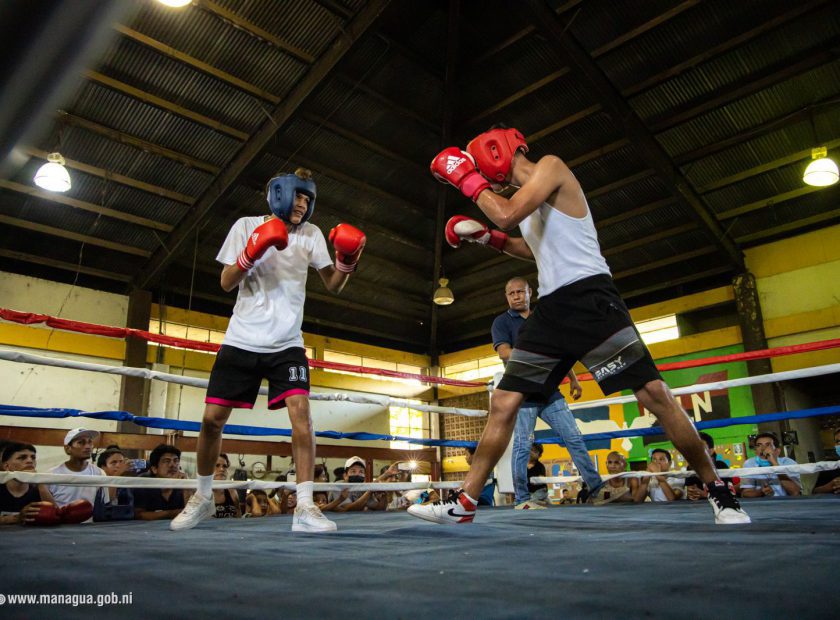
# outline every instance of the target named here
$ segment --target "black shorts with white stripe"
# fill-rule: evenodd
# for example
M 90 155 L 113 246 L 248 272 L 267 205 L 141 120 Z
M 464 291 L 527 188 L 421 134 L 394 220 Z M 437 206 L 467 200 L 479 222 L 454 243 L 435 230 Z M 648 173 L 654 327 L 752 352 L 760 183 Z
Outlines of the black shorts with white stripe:
M 636 390 L 661 376 L 634 325 L 628 310 L 609 275 L 602 274 L 589 277 L 560 288 L 540 300 L 520 331 L 498 388 L 525 394 L 528 399 L 545 401 L 556 391 L 559 384 L 578 359 L 589 369 L 605 395 L 627 389 Z

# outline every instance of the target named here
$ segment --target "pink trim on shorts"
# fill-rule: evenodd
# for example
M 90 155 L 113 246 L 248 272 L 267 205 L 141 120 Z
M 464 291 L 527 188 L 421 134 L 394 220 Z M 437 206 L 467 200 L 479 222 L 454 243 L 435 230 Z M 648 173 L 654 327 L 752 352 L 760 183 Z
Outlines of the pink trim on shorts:
M 212 397 L 205 397 L 205 404 L 213 404 L 228 407 L 237 408 L 252 409 L 255 403 L 249 403 L 240 401 L 236 401 Z
M 268 402 L 268 409 L 273 410 L 283 408 L 285 405 L 285 399 L 290 396 L 297 395 L 309 395 L 309 391 L 298 388 L 293 388 L 283 393 Z

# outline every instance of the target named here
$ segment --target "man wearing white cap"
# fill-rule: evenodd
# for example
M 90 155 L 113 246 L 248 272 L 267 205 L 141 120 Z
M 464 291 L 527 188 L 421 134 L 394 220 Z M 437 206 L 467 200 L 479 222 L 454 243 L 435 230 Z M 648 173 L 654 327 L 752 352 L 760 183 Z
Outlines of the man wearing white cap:
M 91 461 L 91 454 L 100 434 L 99 432 L 82 428 L 77 428 L 69 431 L 64 438 L 64 449 L 69 458 L 66 462 L 50 469 L 48 473 L 82 476 L 105 475 L 103 471 Z M 86 500 L 93 506 L 98 488 L 94 487 L 68 485 L 49 485 L 47 489 L 54 503 L 61 507 L 78 500 Z M 103 493 L 106 503 L 109 501 L 109 493 Z
M 346 489 L 339 492 L 331 492 L 329 496 L 329 502 L 323 509 L 339 512 L 373 510 L 385 510 L 387 502 L 384 493 L 374 493 L 370 491 L 358 492 L 351 492 Z M 348 458 L 345 464 L 344 482 L 355 483 L 364 483 L 366 475 L 366 465 L 363 458 L 356 456 Z

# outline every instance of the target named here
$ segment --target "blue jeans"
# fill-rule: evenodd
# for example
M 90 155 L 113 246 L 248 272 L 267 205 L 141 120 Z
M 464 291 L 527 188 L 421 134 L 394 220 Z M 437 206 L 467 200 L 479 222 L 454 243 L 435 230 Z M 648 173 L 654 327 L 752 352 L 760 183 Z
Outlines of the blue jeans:
M 595 468 L 574 417 L 564 398 L 560 398 L 550 404 L 522 406 L 519 410 L 515 426 L 512 456 L 512 475 L 514 484 L 516 504 L 530 500 L 527 473 L 530 452 L 534 437 L 533 433 L 537 417 L 542 418 L 551 428 L 556 436 L 562 438 L 578 471 L 591 490 L 601 483 L 601 477 Z

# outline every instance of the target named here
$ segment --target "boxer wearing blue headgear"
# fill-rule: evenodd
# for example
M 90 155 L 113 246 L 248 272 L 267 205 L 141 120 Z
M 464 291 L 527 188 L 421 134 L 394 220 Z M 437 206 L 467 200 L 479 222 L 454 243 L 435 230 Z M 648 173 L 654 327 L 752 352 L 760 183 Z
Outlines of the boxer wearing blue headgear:
M 357 264 L 366 240 L 362 232 L 347 223 L 338 224 L 328 235 L 335 248 L 335 261 L 331 259 L 323 232 L 309 221 L 314 209 L 316 191 L 310 170 L 298 169 L 294 174 L 276 175 L 265 188 L 271 214 L 239 218 L 232 227 L 216 259 L 222 264 L 221 287 L 228 292 L 238 288 L 237 300 L 222 344 L 211 371 L 197 450 L 197 491 L 169 527 L 175 531 L 189 529 L 216 513 L 212 481 L 221 446 L 222 431 L 234 408 L 252 408 L 257 397 L 261 381 L 264 377 L 269 383 L 268 410 L 288 408 L 292 429 L 292 448 L 297 469 L 297 504 L 292 522 L 292 531 L 317 532 L 335 531 L 336 525 L 324 516 L 313 501 L 315 443 L 309 405 L 309 369 L 301 331 L 309 267 L 316 270 L 329 291 L 338 295 Z
M 272 178 L 267 185 L 267 202 L 272 213 L 285 222 L 295 224 L 308 222 L 313 214 L 317 194 L 315 182 L 311 180 L 311 173 L 304 169 L 298 169 L 295 174 L 286 174 Z M 293 221 L 292 217 L 299 194 L 307 199 L 307 209 L 299 221 Z

